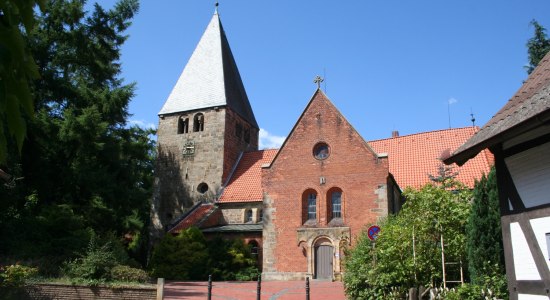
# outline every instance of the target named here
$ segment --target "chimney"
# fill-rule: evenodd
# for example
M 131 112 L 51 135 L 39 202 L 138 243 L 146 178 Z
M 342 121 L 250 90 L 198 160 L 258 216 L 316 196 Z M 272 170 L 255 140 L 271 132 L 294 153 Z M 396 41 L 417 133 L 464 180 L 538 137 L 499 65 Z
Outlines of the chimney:
M 399 132 L 397 130 L 393 130 L 395 131 L 392 131 L 392 138 L 397 137 L 399 137 Z

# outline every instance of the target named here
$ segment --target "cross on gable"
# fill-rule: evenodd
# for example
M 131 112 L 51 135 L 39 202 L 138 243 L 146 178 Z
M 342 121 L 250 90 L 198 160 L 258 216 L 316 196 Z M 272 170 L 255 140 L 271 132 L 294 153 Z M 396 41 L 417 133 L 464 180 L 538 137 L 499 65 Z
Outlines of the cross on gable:
M 320 85 L 322 81 L 323 83 L 324 79 L 323 78 L 318 75 L 317 75 L 314 80 L 314 81 L 312 82 L 317 83 L 318 89 L 320 89 Z

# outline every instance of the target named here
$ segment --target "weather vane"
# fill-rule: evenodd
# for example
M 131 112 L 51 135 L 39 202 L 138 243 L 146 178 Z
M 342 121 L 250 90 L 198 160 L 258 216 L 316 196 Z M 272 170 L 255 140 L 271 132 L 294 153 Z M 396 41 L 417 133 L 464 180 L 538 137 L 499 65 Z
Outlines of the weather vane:
M 320 85 L 324 80 L 321 76 L 317 75 L 314 80 L 314 81 L 312 82 L 317 83 L 318 87 L 318 89 L 320 89 Z
M 215 11 L 217 14 L 218 10 L 219 3 L 217 0 L 215 3 Z

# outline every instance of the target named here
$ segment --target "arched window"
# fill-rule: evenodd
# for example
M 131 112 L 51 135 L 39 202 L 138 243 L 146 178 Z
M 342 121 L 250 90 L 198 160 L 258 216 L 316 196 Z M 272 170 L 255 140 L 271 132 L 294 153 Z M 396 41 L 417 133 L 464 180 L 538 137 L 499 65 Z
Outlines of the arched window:
M 252 222 L 253 218 L 253 214 L 251 209 L 247 209 L 245 212 L 245 218 L 244 222 L 247 223 L 248 223 Z
M 199 113 L 194 116 L 193 131 L 196 132 L 200 131 L 204 131 L 204 115 L 201 113 Z
M 246 143 L 250 143 L 250 128 L 245 128 L 244 133 L 244 140 Z
M 317 192 L 312 189 L 307 189 L 302 195 L 302 223 L 315 224 L 317 220 Z
M 328 218 L 326 219 L 330 220 L 338 218 L 342 218 L 342 190 L 338 188 L 331 188 L 327 194 L 327 210 Z
M 243 129 L 242 125 L 241 124 L 237 122 L 235 126 L 235 133 L 236 137 L 240 139 L 242 135 Z
M 188 133 L 189 125 L 189 120 L 188 118 L 180 117 L 178 119 L 178 129 L 177 133 L 179 134 L 183 134 Z
M 316 194 L 310 193 L 312 194 L 308 194 L 308 220 L 315 220 L 316 218 L 316 197 L 317 199 Z
M 342 193 L 340 191 L 336 191 L 331 194 L 332 213 L 332 217 L 335 218 L 341 218 L 341 199 Z
M 259 253 L 259 249 L 258 242 L 254 240 L 252 240 L 248 242 L 248 246 L 250 247 L 251 253 L 253 256 L 257 256 Z

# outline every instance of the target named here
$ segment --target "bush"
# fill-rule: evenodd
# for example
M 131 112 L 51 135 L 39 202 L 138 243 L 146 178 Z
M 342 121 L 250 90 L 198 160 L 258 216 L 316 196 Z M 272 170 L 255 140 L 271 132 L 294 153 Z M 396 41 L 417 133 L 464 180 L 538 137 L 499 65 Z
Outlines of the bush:
M 85 255 L 81 257 L 65 263 L 64 272 L 68 277 L 76 279 L 97 280 L 107 280 L 110 275 L 111 268 L 113 268 L 117 263 L 113 254 L 109 249 L 109 245 L 105 245 L 98 247 L 92 239 Z
M 164 237 L 154 248 L 150 263 L 151 276 L 175 280 L 205 280 L 207 277 L 208 253 L 206 245 L 206 241 L 202 233 L 199 229 L 193 227 L 188 229 L 181 231 L 179 235 L 173 236 L 168 233 Z
M 149 279 L 148 275 L 144 270 L 122 265 L 117 265 L 111 269 L 111 280 L 116 281 L 135 282 L 146 283 Z
M 364 231 L 356 242 L 355 247 L 346 253 L 344 281 L 347 295 L 353 299 L 385 299 L 398 298 L 405 294 L 412 287 L 438 285 L 442 280 L 441 271 L 441 250 L 439 244 L 442 233 L 445 239 L 445 254 L 447 261 L 459 261 L 465 257 L 465 220 L 469 213 L 471 194 L 469 190 L 449 191 L 443 188 L 431 185 L 427 185 L 419 190 L 407 189 L 404 194 L 407 199 L 401 211 L 396 216 L 389 216 L 379 224 L 381 229 L 376 241 L 376 248 Z
M 240 270 L 236 272 L 235 277 L 236 280 L 241 281 L 252 281 L 257 280 L 260 273 L 259 269 L 255 266 L 250 266 L 248 267 Z
M 101 243 L 96 236 L 92 234 L 86 253 L 71 261 L 65 262 L 63 270 L 65 275 L 73 279 L 79 279 L 97 281 L 107 281 L 112 280 L 112 270 L 117 266 L 124 266 L 129 264 L 133 266 L 138 265 L 130 259 L 120 243 L 113 235 L 107 235 Z M 127 269 L 139 270 L 128 266 Z M 137 273 L 137 271 L 128 271 L 130 272 Z
M 11 265 L 0 268 L 0 287 L 13 288 L 18 288 L 23 286 L 27 280 L 34 276 L 39 272 L 37 268 L 15 264 L 17 265 Z
M 483 288 L 483 287 L 475 284 L 471 284 L 465 283 L 457 288 L 449 291 L 444 294 L 444 299 L 451 300 L 472 300 L 485 299 L 490 300 L 503 299 L 502 297 L 498 297 L 492 290 Z
M 256 265 L 257 260 L 252 256 L 250 246 L 246 245 L 241 239 L 231 240 L 224 239 L 219 236 L 207 242 L 199 228 L 190 228 L 180 232 L 176 237 L 168 233 L 155 247 L 150 264 L 150 273 L 152 277 L 160 277 L 168 279 L 185 280 L 206 280 L 210 274 L 213 280 L 256 280 L 259 272 Z

